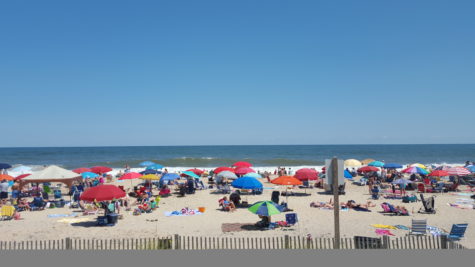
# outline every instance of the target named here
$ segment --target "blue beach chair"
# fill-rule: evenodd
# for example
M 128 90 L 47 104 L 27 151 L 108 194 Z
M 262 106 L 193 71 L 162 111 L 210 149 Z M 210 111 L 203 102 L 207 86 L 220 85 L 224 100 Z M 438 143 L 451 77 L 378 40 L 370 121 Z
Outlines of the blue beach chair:
M 464 237 L 464 235 L 468 226 L 468 224 L 453 224 L 452 228 L 450 232 L 447 236 L 449 240 L 459 240 Z

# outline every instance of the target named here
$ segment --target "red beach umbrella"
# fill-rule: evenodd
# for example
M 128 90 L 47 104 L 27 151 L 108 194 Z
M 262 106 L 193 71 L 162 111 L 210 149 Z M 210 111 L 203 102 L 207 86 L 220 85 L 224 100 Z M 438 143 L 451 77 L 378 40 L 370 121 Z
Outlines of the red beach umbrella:
M 454 167 L 449 169 L 448 168 L 447 172 L 449 175 L 462 176 L 471 174 L 471 172 L 467 169 L 463 167 Z
M 251 169 L 253 168 L 245 167 L 239 167 L 241 168 L 236 168 L 235 170 L 235 174 L 240 175 L 244 175 L 248 173 L 255 173 L 255 170 Z
M 78 173 L 79 174 L 85 173 L 83 172 L 91 172 L 93 171 L 89 168 L 87 168 L 81 167 L 83 168 L 78 168 L 71 171 Z
M 217 174 L 223 171 L 229 171 L 233 173 L 235 173 L 235 170 L 233 168 L 229 167 L 226 167 L 222 166 L 224 167 L 219 167 L 214 170 L 214 173 Z
M 379 169 L 375 167 L 371 166 L 364 166 L 366 167 L 359 168 L 358 171 L 362 172 L 366 172 L 379 171 Z
M 254 166 L 251 163 L 243 161 L 240 161 L 235 163 L 231 166 L 238 167 L 246 167 L 248 168 Z
M 84 193 L 81 194 L 80 199 L 84 201 L 90 201 L 88 202 L 99 201 L 104 201 L 116 199 L 121 199 L 119 198 L 125 197 L 126 193 L 118 187 L 114 185 L 99 185 L 85 190 Z
M 135 172 L 130 172 L 128 173 L 127 173 L 121 176 L 119 179 L 120 180 L 136 179 L 143 176 L 142 174 Z
M 91 172 L 98 174 L 106 173 L 112 171 L 112 169 L 108 167 L 102 166 L 96 166 L 91 168 L 90 167 Z
M 302 181 L 307 180 L 318 180 L 318 173 L 316 170 L 307 168 L 305 168 L 298 170 L 295 174 L 295 175 L 293 176 Z
M 434 176 L 438 177 L 447 176 L 450 174 L 447 171 L 443 170 L 434 170 L 436 171 L 432 171 L 428 176 Z
M 20 175 L 14 178 L 16 181 L 20 180 L 32 174 L 23 174 L 21 175 Z
M 201 176 L 204 172 L 205 171 L 201 170 L 194 168 L 196 169 L 189 169 L 185 171 L 190 171 L 194 173 L 199 176 Z

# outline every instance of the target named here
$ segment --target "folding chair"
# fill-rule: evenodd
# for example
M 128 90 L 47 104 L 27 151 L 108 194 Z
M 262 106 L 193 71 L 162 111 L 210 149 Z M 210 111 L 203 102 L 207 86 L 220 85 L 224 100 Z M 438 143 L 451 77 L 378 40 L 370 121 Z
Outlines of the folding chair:
M 411 235 L 426 235 L 427 231 L 427 219 L 420 220 L 412 219 L 412 225 L 411 229 L 409 233 Z
M 447 237 L 448 237 L 449 240 L 459 240 L 464 237 L 464 235 L 468 226 L 468 224 L 453 224 L 450 232 Z

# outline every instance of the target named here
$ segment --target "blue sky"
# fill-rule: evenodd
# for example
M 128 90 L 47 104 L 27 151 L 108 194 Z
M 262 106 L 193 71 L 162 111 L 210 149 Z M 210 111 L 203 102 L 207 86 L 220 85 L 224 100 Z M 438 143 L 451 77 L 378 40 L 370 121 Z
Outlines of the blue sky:
M 475 36 L 474 1 L 255 1 L 249 0 L 229 1 L 10 1 L 0 3 L 0 78 L 2 127 L 0 131 L 0 147 L 15 146 L 99 146 L 122 145 L 323 144 L 475 143 L 474 103 L 475 89 Z

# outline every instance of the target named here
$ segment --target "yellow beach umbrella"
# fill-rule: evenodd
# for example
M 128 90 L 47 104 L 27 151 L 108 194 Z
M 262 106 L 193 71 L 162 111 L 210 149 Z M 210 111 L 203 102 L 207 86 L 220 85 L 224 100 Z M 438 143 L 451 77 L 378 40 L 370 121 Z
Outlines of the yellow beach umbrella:
M 139 178 L 146 180 L 160 180 L 160 176 L 153 174 L 149 174 L 147 175 L 142 176 Z
M 344 161 L 344 165 L 348 167 L 358 167 L 362 166 L 362 163 L 359 161 L 355 159 L 349 159 Z
M 364 165 L 366 165 L 376 160 L 373 159 L 365 159 L 360 162 Z
M 417 163 L 409 165 L 412 167 L 418 167 L 423 169 L 427 169 L 428 168 L 424 165 L 419 163 Z

